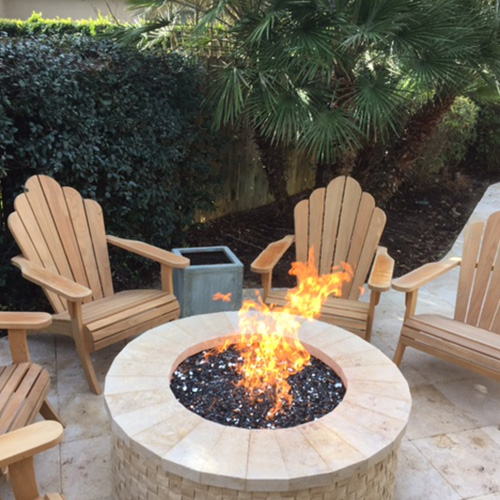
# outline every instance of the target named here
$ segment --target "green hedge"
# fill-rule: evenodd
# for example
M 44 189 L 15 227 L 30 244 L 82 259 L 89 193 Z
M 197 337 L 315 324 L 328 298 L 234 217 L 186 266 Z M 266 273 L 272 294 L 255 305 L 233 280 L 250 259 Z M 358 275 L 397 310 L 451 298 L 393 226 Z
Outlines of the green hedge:
M 183 229 L 192 222 L 196 208 L 206 210 L 211 206 L 213 178 L 212 168 L 214 140 L 200 115 L 202 76 L 201 70 L 178 55 L 143 53 L 117 46 L 113 42 L 83 36 L 6 38 L 0 44 L 0 135 L 1 207 L 2 227 L 0 247 L 3 258 L 0 273 L 0 305 L 28 308 L 33 306 L 32 297 L 22 300 L 26 292 L 17 270 L 13 271 L 8 259 L 18 251 L 6 227 L 6 218 L 13 209 L 13 200 L 29 176 L 40 173 L 51 175 L 62 184 L 73 186 L 85 196 L 95 199 L 102 204 L 109 233 L 142 240 L 167 248 L 181 242 Z M 127 261 L 124 275 L 115 277 L 122 282 L 141 281 L 142 269 Z
M 119 29 L 115 21 L 107 17 L 100 17 L 96 20 L 92 19 L 86 20 L 59 19 L 43 19 L 39 13 L 33 13 L 31 17 L 27 20 L 11 19 L 0 19 L 0 34 L 6 35 L 10 37 L 20 37 L 44 35 L 52 35 L 79 34 L 90 36 L 94 36 L 102 34 L 109 34 L 114 32 Z

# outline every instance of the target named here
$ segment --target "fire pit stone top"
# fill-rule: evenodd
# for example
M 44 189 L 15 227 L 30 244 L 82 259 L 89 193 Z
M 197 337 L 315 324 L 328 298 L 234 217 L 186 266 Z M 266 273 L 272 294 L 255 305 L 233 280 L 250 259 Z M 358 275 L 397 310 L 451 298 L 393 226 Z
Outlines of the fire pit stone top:
M 395 365 L 375 347 L 345 330 L 319 321 L 305 322 L 299 332 L 300 339 L 311 353 L 333 368 L 343 380 L 347 390 L 344 400 L 334 411 L 315 421 L 287 429 L 246 429 L 224 426 L 204 419 L 188 410 L 178 402 L 169 387 L 170 378 L 177 365 L 187 357 L 217 344 L 221 338 L 231 336 L 238 331 L 238 312 L 224 312 L 190 317 L 155 328 L 131 342 L 115 359 L 106 378 L 105 400 L 114 433 L 134 451 L 161 465 L 164 470 L 202 484 L 251 491 L 287 491 L 324 485 L 352 474 L 354 470 L 364 471 L 388 455 L 399 443 L 407 425 L 411 404 L 411 399 L 407 383 Z

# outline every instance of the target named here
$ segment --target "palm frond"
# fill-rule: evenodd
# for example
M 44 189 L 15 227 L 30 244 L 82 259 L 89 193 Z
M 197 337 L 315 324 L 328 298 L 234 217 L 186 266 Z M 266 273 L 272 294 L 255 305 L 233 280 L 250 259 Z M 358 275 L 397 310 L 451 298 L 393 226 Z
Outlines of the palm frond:
M 220 71 L 218 78 L 216 80 L 216 84 L 212 86 L 212 91 L 209 96 L 209 99 L 216 103 L 214 121 L 216 128 L 219 128 L 228 123 L 235 123 L 241 115 L 243 111 L 247 94 L 251 86 L 250 80 L 248 72 L 245 68 L 238 68 L 234 66 L 227 65 L 224 69 Z
M 142 45 L 146 42 L 148 35 L 155 33 L 162 29 L 171 25 L 171 19 L 158 17 L 154 21 L 144 22 L 141 24 L 130 26 L 117 27 L 113 33 L 113 37 L 120 45 L 129 46 L 138 46 Z
M 388 79 L 371 74 L 367 74 L 357 81 L 354 90 L 353 98 L 354 102 L 355 116 L 359 126 L 366 136 L 387 138 L 389 129 L 396 134 L 400 130 L 402 119 L 402 109 L 405 103 L 406 93 L 399 87 L 397 82 L 393 82 Z
M 316 161 L 323 162 L 332 162 L 336 160 L 341 152 L 360 147 L 360 137 L 363 133 L 357 126 L 354 118 L 339 108 L 332 110 L 324 109 L 313 114 L 307 125 L 302 131 L 298 143 L 299 148 L 307 152 L 315 157 Z

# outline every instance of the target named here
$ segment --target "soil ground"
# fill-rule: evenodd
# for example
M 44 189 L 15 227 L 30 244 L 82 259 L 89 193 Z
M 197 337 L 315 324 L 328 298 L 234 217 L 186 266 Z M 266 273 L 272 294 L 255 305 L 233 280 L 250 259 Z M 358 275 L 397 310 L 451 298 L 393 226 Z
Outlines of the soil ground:
M 388 248 L 390 255 L 396 260 L 395 278 L 427 262 L 438 260 L 447 253 L 489 184 L 497 180 L 462 178 L 461 183 L 438 185 L 421 192 L 411 186 L 405 186 L 386 208 L 387 222 L 381 243 Z M 260 278 L 250 271 L 250 264 L 269 243 L 293 232 L 293 224 L 292 211 L 284 216 L 279 214 L 274 203 L 259 208 L 226 216 L 192 227 L 186 235 L 187 246 L 203 246 L 226 245 L 237 255 L 244 265 L 244 286 L 249 288 L 260 286 Z M 291 286 L 295 281 L 287 274 L 294 256 L 293 247 L 276 266 L 272 285 L 278 287 Z M 293 198 L 293 205 L 309 195 L 309 191 Z

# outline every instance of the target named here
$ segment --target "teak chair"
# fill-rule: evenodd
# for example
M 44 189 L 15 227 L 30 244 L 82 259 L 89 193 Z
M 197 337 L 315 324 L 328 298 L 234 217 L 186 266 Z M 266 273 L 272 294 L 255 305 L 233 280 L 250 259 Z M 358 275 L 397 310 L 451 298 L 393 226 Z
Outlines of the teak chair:
M 466 228 L 462 258 L 454 257 L 443 261 L 427 264 L 393 281 L 393 288 L 406 293 L 406 314 L 394 360 L 395 364 L 400 364 L 406 347 L 410 346 L 500 381 L 500 211 L 491 215 L 486 222 L 480 221 L 471 224 Z M 415 314 L 418 292 L 422 286 L 452 269 L 460 264 L 460 271 L 454 317 L 453 319 L 436 314 Z
M 375 205 L 374 199 L 369 193 L 363 192 L 358 182 L 349 177 L 342 176 L 331 181 L 327 187 L 314 190 L 309 198 L 298 203 L 294 209 L 295 234 L 286 236 L 281 240 L 271 243 L 256 259 L 251 266 L 251 270 L 262 275 L 263 297 L 266 303 L 283 307 L 287 290 L 272 290 L 272 277 L 273 269 L 279 260 L 295 241 L 297 261 L 304 262 L 308 260 L 309 249 L 313 248 L 315 264 L 320 275 L 331 273 L 332 268 L 346 262 L 353 268 L 354 274 L 351 282 L 344 284 L 342 297 L 329 297 L 323 308 L 319 319 L 347 329 L 370 341 L 375 307 L 379 301 L 381 292 L 387 291 L 390 287 L 394 264 L 393 260 L 388 254 L 386 248 L 378 246 L 386 221 L 385 213 Z M 371 269 L 367 284 L 371 294 L 369 303 L 359 301 L 362 287 Z
M 102 393 L 91 360 L 90 353 L 179 317 L 181 308 L 173 293 L 172 274 L 173 268 L 186 268 L 190 260 L 142 242 L 106 235 L 102 211 L 98 202 L 84 198 L 72 187 L 62 187 L 52 178 L 41 175 L 29 178 L 25 185 L 25 192 L 17 197 L 14 204 L 15 210 L 9 217 L 8 225 L 23 255 L 13 258 L 13 263 L 20 268 L 23 276 L 42 287 L 55 312 L 52 324 L 44 331 L 71 336 L 74 340 L 90 389 L 97 394 Z M 111 244 L 160 263 L 162 289 L 132 290 L 114 293 L 111 275 L 107 244 Z
M 60 423 L 52 421 L 44 421 L 35 423 L 0 436 L 0 468 L 8 466 L 11 486 L 16 500 L 41 500 L 35 474 L 33 456 L 50 448 L 61 442 L 64 429 Z M 44 500 L 65 500 L 64 496 L 57 493 L 50 493 L 44 496 Z
M 0 329 L 7 329 L 13 364 L 6 366 L 0 366 L 0 435 L 4 434 L 32 423 L 39 412 L 45 419 L 60 421 L 59 417 L 48 401 L 47 396 L 50 386 L 50 378 L 47 370 L 36 364 L 31 362 L 27 342 L 27 330 L 34 330 L 47 327 L 51 322 L 51 317 L 48 313 L 0 312 Z

